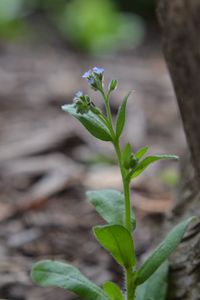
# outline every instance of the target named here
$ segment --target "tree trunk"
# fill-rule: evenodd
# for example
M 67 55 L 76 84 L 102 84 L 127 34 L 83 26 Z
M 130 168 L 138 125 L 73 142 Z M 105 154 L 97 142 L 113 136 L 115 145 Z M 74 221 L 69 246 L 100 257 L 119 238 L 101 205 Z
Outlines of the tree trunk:
M 168 222 L 171 225 L 190 215 L 200 216 L 200 0 L 160 0 L 158 11 L 159 20 L 161 25 L 163 38 L 163 46 L 164 52 L 175 91 L 190 151 L 193 168 L 187 162 L 183 162 L 185 169 L 181 187 L 175 205 Z M 184 239 L 176 252 L 171 259 L 171 282 L 169 299 L 194 300 L 200 299 L 200 222 L 198 222 L 190 231 Z

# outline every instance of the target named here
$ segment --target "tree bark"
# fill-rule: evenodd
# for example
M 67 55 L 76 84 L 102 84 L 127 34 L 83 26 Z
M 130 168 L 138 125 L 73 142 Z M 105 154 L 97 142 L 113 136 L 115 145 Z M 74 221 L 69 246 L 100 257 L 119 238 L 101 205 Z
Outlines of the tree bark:
M 187 162 L 183 162 L 185 169 L 182 184 L 168 222 L 169 226 L 190 215 L 200 216 L 200 0 L 160 0 L 158 10 L 158 15 L 162 30 L 163 42 L 163 49 L 175 91 L 190 151 L 193 167 Z M 171 260 L 171 275 L 169 299 L 196 300 L 200 300 L 200 221 L 189 231 Z

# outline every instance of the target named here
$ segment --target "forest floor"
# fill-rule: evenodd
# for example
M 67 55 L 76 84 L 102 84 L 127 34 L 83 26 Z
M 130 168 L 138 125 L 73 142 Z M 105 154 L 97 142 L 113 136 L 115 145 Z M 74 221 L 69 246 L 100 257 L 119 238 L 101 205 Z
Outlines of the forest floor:
M 114 188 L 121 190 L 121 182 L 111 146 L 104 142 L 97 141 L 92 137 L 70 116 L 61 111 L 61 105 L 72 101 L 75 91 L 82 89 L 90 94 L 86 82 L 80 77 L 83 72 L 94 66 L 105 67 L 106 82 L 113 77 L 119 80 L 119 87 L 112 97 L 112 113 L 116 116 L 117 107 L 128 90 L 134 90 L 128 104 L 128 113 L 124 139 L 130 142 L 134 150 L 146 145 L 150 146 L 150 153 L 175 153 L 184 158 L 186 151 L 186 143 L 172 87 L 161 51 L 158 45 L 144 48 L 140 51 L 131 51 L 103 57 L 92 57 L 67 50 L 55 45 L 34 47 L 17 44 L 1 45 L 0 60 L 0 214 L 0 298 L 12 300 L 52 300 L 56 298 L 60 300 L 78 299 L 66 291 L 54 289 L 42 289 L 33 284 L 30 277 L 30 271 L 32 264 L 43 258 L 52 258 L 70 262 L 81 269 L 83 273 L 99 284 L 108 279 L 122 284 L 121 271 L 110 257 L 97 243 L 91 232 L 92 226 L 103 222 L 86 200 L 85 191 L 89 189 Z M 132 203 L 138 218 L 138 227 L 135 233 L 135 241 L 138 260 L 150 250 L 160 232 L 160 224 L 172 205 L 173 191 L 172 186 L 177 179 L 179 164 L 172 162 L 162 162 L 150 167 L 132 186 Z M 99 98 L 93 101 L 98 104 Z M 91 93 L 95 97 L 96 93 Z

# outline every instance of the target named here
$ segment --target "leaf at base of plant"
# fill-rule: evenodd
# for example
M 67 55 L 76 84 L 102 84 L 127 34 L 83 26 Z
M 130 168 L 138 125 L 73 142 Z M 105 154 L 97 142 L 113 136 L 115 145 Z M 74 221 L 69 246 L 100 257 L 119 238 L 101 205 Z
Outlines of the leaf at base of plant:
M 39 262 L 34 265 L 31 274 L 33 281 L 39 285 L 43 287 L 57 287 L 65 289 L 75 293 L 85 300 L 108 300 L 108 299 L 104 292 L 101 288 L 97 286 L 89 280 L 83 275 L 81 273 L 78 269 L 68 264 L 56 261 L 49 260 L 45 260 Z
M 165 300 L 167 295 L 168 277 L 168 261 L 165 261 L 150 278 L 136 289 L 136 299 L 134 300 Z
M 137 284 L 141 284 L 147 280 L 159 267 L 171 254 L 179 244 L 181 241 L 188 227 L 192 222 L 196 220 L 196 217 L 192 217 L 184 221 L 179 224 L 174 228 L 171 231 L 166 237 L 163 242 L 159 245 L 146 261 L 144 263 L 138 271 Z

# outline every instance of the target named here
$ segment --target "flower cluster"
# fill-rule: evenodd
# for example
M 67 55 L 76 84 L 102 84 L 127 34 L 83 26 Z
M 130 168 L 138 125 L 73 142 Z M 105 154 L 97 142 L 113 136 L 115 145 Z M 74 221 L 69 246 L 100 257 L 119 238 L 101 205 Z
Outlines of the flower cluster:
M 87 79 L 88 82 L 92 89 L 96 91 L 99 90 L 103 89 L 102 88 L 103 81 L 104 69 L 99 67 L 94 67 L 91 71 L 91 69 L 88 71 L 84 73 L 82 77 Z
M 76 112 L 82 114 L 88 113 L 90 110 L 94 112 L 96 114 L 100 114 L 101 112 L 99 108 L 95 107 L 95 106 L 88 95 L 84 95 L 82 91 L 78 91 L 75 95 L 74 99 L 73 100 L 75 104 Z M 87 79 L 87 80 L 89 84 L 95 91 L 100 90 L 102 90 L 103 86 L 103 79 L 104 69 L 99 67 L 94 67 L 93 69 L 88 71 L 84 73 L 82 77 Z
M 76 93 L 74 98 L 73 100 L 75 104 L 77 114 L 78 113 L 83 114 L 88 113 L 88 112 L 90 109 L 91 105 L 91 101 L 89 96 L 88 95 L 84 95 L 82 91 L 80 91 Z
M 88 95 L 84 95 L 82 91 L 78 91 L 75 95 L 74 100 L 73 98 L 74 105 L 75 103 L 76 112 L 82 114 L 82 115 L 88 113 L 90 110 L 97 115 L 101 114 L 102 113 L 100 109 L 93 104 L 95 103 L 93 103 Z

